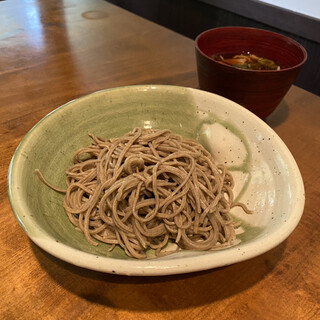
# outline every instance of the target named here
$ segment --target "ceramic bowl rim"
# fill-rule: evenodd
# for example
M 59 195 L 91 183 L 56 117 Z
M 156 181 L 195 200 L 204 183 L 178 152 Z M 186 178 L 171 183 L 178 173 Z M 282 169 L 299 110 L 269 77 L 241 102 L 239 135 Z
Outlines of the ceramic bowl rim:
M 77 266 L 97 271 L 124 275 L 153 276 L 186 273 L 210 269 L 218 267 L 225 266 L 252 258 L 262 254 L 270 250 L 282 242 L 291 234 L 298 224 L 302 216 L 305 202 L 303 180 L 296 162 L 288 148 L 279 136 L 264 122 L 250 111 L 242 107 L 236 103 L 226 98 L 202 90 L 180 86 L 166 85 L 132 85 L 100 90 L 80 97 L 72 100 L 58 107 L 46 115 L 38 122 L 33 126 L 23 138 L 16 149 L 10 162 L 7 179 L 7 189 L 10 206 L 15 217 L 21 227 L 32 241 L 45 251 L 62 260 Z M 224 250 L 216 251 L 212 251 L 207 255 L 199 256 L 195 264 L 195 257 L 191 256 L 175 259 L 163 260 L 159 259 L 143 260 L 144 261 L 134 259 L 126 260 L 99 256 L 99 260 L 95 254 L 85 252 L 66 245 L 62 243 L 58 243 L 49 235 L 45 231 L 40 230 L 41 235 L 46 237 L 45 241 L 29 234 L 20 218 L 21 212 L 18 212 L 16 207 L 12 183 L 12 178 L 15 163 L 20 155 L 19 153 L 26 141 L 41 122 L 59 110 L 68 107 L 80 99 L 87 99 L 94 95 L 103 94 L 112 90 L 126 90 L 139 87 L 144 88 L 155 87 L 160 90 L 164 90 L 168 88 L 171 90 L 190 90 L 196 94 L 203 94 L 209 97 L 215 96 L 223 100 L 227 100 L 229 104 L 245 113 L 248 117 L 253 119 L 268 132 L 272 132 L 277 143 L 286 155 L 293 169 L 294 181 L 302 196 L 297 205 L 290 221 L 281 232 L 273 234 L 272 241 L 264 239 L 258 243 L 261 247 L 258 255 L 250 242 L 243 245 L 244 255 L 234 257 L 229 254 L 235 248 L 233 247 Z M 227 257 L 224 263 L 210 259 L 211 255 L 218 252 L 223 257 Z M 206 263 L 205 267 L 202 263 Z M 121 264 L 125 264 L 124 268 Z

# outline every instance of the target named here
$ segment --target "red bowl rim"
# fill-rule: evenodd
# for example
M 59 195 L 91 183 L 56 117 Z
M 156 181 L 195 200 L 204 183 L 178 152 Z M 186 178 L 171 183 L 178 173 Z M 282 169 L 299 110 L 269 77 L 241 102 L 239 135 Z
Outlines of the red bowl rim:
M 308 56 L 306 50 L 300 43 L 293 39 L 285 36 L 279 33 L 273 32 L 268 30 L 251 27 L 231 26 L 227 26 L 225 27 L 219 27 L 208 29 L 200 33 L 195 39 L 195 46 L 198 52 L 210 60 L 219 65 L 227 68 L 236 69 L 242 72 L 270 73 L 282 72 L 298 68 L 303 65 L 306 61 Z M 245 69 L 239 68 L 225 64 L 221 64 L 203 52 L 200 48 L 198 44 L 200 38 L 205 34 L 210 32 L 214 30 L 218 30 L 221 29 L 237 29 L 254 30 L 262 32 L 266 34 L 273 35 L 283 39 L 297 46 L 302 51 L 303 55 L 303 59 L 300 63 L 295 65 L 291 67 L 285 68 L 278 70 L 257 70 Z

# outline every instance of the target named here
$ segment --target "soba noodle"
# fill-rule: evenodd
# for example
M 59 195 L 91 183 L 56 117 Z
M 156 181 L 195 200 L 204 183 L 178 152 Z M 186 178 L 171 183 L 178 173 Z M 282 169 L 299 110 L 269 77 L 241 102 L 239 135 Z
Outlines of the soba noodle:
M 159 130 L 136 128 L 132 131 L 120 138 L 106 140 L 91 134 L 92 144 L 75 152 L 73 159 L 74 165 L 67 170 L 66 191 L 56 188 L 48 183 L 37 169 L 36 172 L 41 180 L 54 190 L 65 193 L 63 206 L 70 221 L 85 237 L 90 244 L 95 245 L 100 241 L 111 245 L 110 250 L 116 245 L 120 245 L 128 256 L 140 259 L 146 257 L 146 250 L 150 248 L 155 250 L 156 255 L 161 255 L 169 241 L 174 242 L 182 249 L 199 250 L 217 249 L 232 245 L 236 237 L 234 224 L 229 214 L 230 210 L 233 206 L 241 206 L 246 213 L 251 213 L 243 203 L 234 203 L 233 191 L 234 183 L 232 176 L 224 165 L 216 164 L 210 153 L 194 140 L 181 138 L 167 130 Z

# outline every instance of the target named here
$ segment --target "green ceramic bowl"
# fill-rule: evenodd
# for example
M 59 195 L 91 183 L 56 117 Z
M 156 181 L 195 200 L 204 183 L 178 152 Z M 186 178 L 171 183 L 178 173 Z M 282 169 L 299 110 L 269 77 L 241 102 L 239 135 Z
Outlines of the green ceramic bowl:
M 12 159 L 8 174 L 8 192 L 12 210 L 18 222 L 32 241 L 51 254 L 74 265 L 105 272 L 130 275 L 158 275 L 183 273 L 223 266 L 248 259 L 263 253 L 278 245 L 294 230 L 302 215 L 304 204 L 304 187 L 298 167 L 286 146 L 273 130 L 252 113 L 231 101 L 211 93 L 184 87 L 154 85 L 141 85 L 102 90 L 72 101 L 54 110 L 33 127 L 20 143 Z M 63 196 L 50 189 L 39 180 L 34 171 L 38 168 L 53 185 L 65 188 L 65 171 L 72 163 L 71 158 L 76 149 L 91 144 L 87 132 L 107 138 L 121 136 L 135 127 L 167 128 L 178 134 L 199 140 L 213 155 L 217 161 L 226 164 L 233 173 L 236 183 L 235 192 L 236 198 L 247 204 L 255 213 L 251 216 L 235 209 L 231 212 L 234 219 L 242 222 L 235 245 L 227 249 L 207 252 L 181 251 L 162 258 L 139 260 L 128 258 L 120 248 L 108 251 L 109 245 L 103 244 L 94 247 L 87 243 L 82 234 L 75 230 L 69 221 L 62 206 Z

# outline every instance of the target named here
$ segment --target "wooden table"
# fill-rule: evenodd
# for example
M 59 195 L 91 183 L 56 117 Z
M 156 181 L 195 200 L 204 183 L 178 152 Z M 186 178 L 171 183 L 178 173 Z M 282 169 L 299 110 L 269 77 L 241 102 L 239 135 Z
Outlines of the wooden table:
M 197 87 L 197 81 L 193 41 L 129 13 L 102 0 L 58 0 L 54 1 L 34 0 L 13 0 L 0 2 L 0 129 L 1 157 L 0 176 L 1 182 L 0 197 L 1 203 L 0 226 L 0 319 L 216 319 L 320 319 L 320 167 L 320 98 L 293 86 L 279 107 L 267 121 L 286 143 L 298 163 L 305 183 L 306 195 L 305 211 L 300 224 L 287 240 L 271 251 L 253 259 L 224 268 L 183 275 L 145 278 L 110 275 L 79 268 L 54 258 L 33 244 L 18 225 L 10 209 L 6 191 L 7 172 L 10 160 L 17 145 L 30 128 L 46 114 L 69 100 L 103 88 L 143 83 L 168 84 Z

